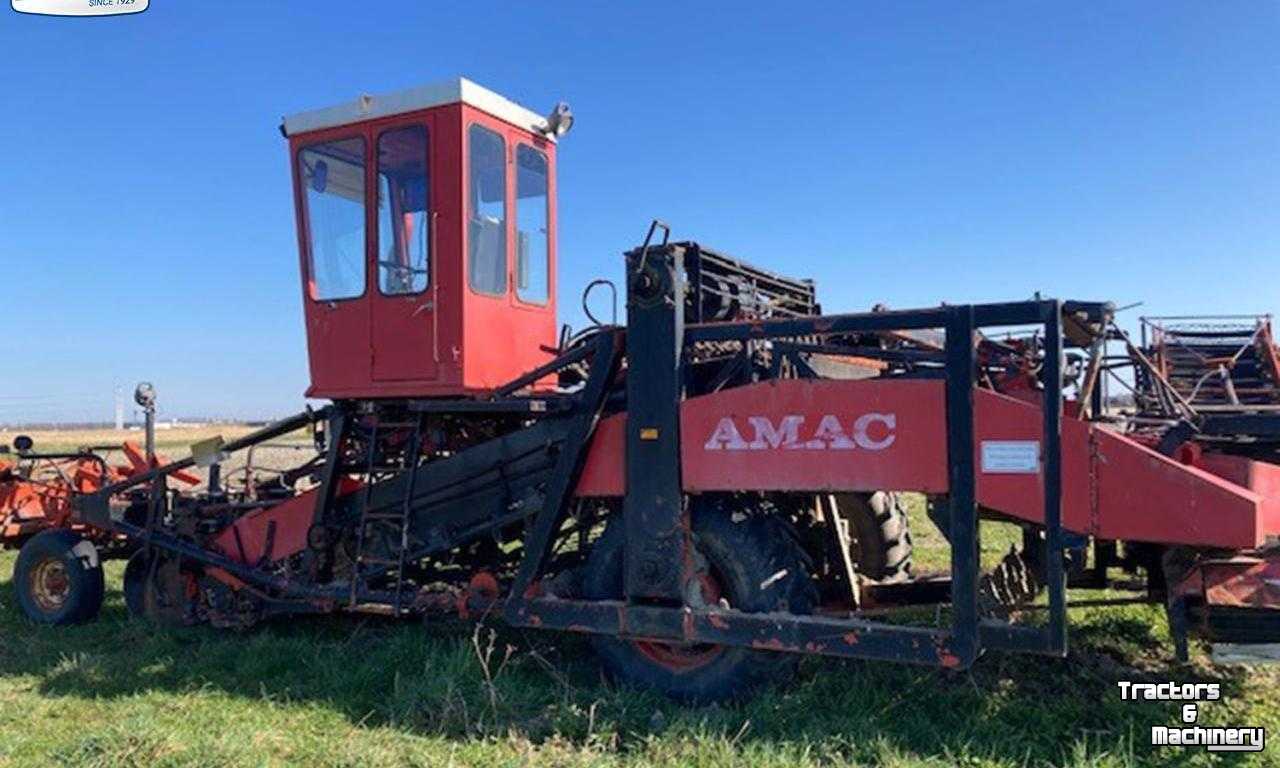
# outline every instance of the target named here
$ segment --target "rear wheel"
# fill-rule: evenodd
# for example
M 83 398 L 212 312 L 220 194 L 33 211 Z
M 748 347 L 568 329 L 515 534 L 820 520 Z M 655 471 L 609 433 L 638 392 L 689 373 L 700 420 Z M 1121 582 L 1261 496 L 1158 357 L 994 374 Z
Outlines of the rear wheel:
M 801 614 L 810 612 L 814 602 L 809 577 L 798 545 L 782 520 L 757 514 L 732 513 L 728 504 L 704 504 L 693 512 L 693 534 L 700 567 L 698 590 L 691 595 L 690 602 L 730 607 L 745 612 L 780 611 Z M 610 676 L 621 682 L 654 689 L 682 702 L 697 703 L 740 697 L 794 668 L 795 655 L 710 644 L 673 644 L 595 636 L 592 642 Z M 623 595 L 623 564 L 625 532 L 617 517 L 591 550 L 582 583 L 583 595 L 590 599 L 620 599 Z
M 19 606 L 32 621 L 43 624 L 62 625 L 86 622 L 96 617 L 102 605 L 104 593 L 104 578 L 97 551 L 92 543 L 69 531 L 49 530 L 35 535 L 23 545 L 16 562 L 13 581 Z

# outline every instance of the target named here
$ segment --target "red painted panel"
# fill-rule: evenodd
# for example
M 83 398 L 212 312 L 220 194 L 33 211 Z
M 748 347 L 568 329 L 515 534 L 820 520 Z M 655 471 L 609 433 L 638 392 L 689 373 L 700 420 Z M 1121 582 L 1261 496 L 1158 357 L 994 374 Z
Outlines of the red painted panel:
M 908 380 L 819 381 L 781 380 L 690 399 L 683 405 L 681 418 L 682 468 L 685 487 L 692 491 L 743 490 L 866 490 L 885 489 L 941 492 L 947 488 L 944 387 L 940 380 Z
M 1195 460 L 1196 465 L 1234 484 L 1246 487 L 1264 497 L 1263 512 L 1263 529 L 1265 534 L 1271 536 L 1280 536 L 1280 466 L 1243 457 L 1218 454 L 1201 454 Z
M 587 457 L 574 494 L 580 497 L 616 497 L 625 494 L 625 472 L 624 457 L 626 414 L 622 413 L 601 420 L 597 426 L 588 450 Z
M 724 490 L 912 490 L 946 492 L 945 395 L 941 382 L 876 380 L 803 382 L 794 380 L 763 383 L 690 399 L 681 406 L 684 485 L 689 492 Z M 1182 465 L 1129 438 L 1071 418 L 1062 427 L 1063 523 L 1068 530 L 1113 539 L 1247 549 L 1262 544 L 1264 530 L 1272 530 L 1272 501 L 1199 468 Z M 981 389 L 975 393 L 976 449 L 981 470 L 982 441 L 1042 441 L 1041 411 L 1036 405 Z M 1042 468 L 1035 462 L 1027 475 L 979 471 L 978 498 L 983 507 L 1031 522 L 1043 522 Z M 577 492 L 581 496 L 616 496 L 624 493 L 624 414 L 604 419 L 597 430 Z M 872 415 L 859 433 L 859 418 Z M 884 417 L 893 414 L 891 433 Z
M 269 525 L 274 522 L 275 526 L 269 560 L 276 561 L 302 551 L 307 545 L 306 536 L 312 520 L 317 489 L 313 489 L 273 506 L 246 514 L 218 534 L 213 545 L 227 557 L 248 564 L 256 564 L 265 554 Z M 360 483 L 350 478 L 342 478 L 338 490 L 338 496 L 346 495 L 361 487 Z
M 464 317 L 461 349 L 464 384 L 469 388 L 494 388 L 551 360 L 553 355 L 544 348 L 554 347 L 557 341 L 556 312 L 556 227 L 555 144 L 528 131 L 511 126 L 469 105 L 463 105 L 461 112 L 461 158 L 468 157 L 468 128 L 473 122 L 501 134 L 506 144 L 508 158 L 507 169 L 506 233 L 507 253 L 507 290 L 504 295 L 494 296 L 473 291 L 466 283 L 469 272 L 465 263 L 469 246 L 464 242 L 460 250 L 462 257 L 458 286 Z M 515 274 L 516 212 L 515 186 L 517 175 L 514 158 L 518 144 L 528 144 L 546 155 L 548 179 L 548 223 L 550 250 L 548 302 L 544 305 L 528 304 L 517 299 Z M 460 177 L 460 201 L 467 201 L 467 169 L 463 166 Z M 467 215 L 464 211 L 462 233 L 465 241 Z
M 1236 548 L 1254 547 L 1262 544 L 1263 499 L 1258 494 L 1194 467 L 1186 466 L 1120 434 L 1069 418 L 1063 422 L 1062 443 L 1063 522 L 1069 530 L 1114 539 Z M 979 457 L 983 440 L 1041 440 L 1041 411 L 1036 406 L 981 389 L 975 397 Z M 1041 474 L 996 474 L 979 471 L 979 502 L 997 511 L 1032 522 L 1043 522 Z
M 935 493 L 947 490 L 944 386 L 938 380 L 909 380 L 813 381 L 783 380 L 752 385 L 688 399 L 681 406 L 682 471 L 685 488 L 692 492 L 728 490 L 913 490 Z M 625 414 L 603 420 L 597 430 L 577 492 L 584 496 L 621 495 L 625 483 L 623 457 Z
M 353 299 L 326 303 L 312 302 L 310 298 L 303 298 L 309 305 L 305 316 L 312 383 L 306 394 L 310 397 L 327 397 L 329 391 L 346 388 L 360 390 L 367 386 L 371 374 L 369 342 L 369 314 L 365 299 Z

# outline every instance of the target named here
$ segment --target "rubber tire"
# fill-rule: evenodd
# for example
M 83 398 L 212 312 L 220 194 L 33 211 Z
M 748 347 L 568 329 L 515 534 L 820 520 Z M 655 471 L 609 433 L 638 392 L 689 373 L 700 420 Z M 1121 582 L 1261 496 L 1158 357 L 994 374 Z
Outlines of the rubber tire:
M 834 495 L 841 516 L 849 521 L 852 534 L 856 536 L 856 551 L 851 553 L 860 574 L 870 580 L 882 583 L 897 583 L 912 580 L 913 546 L 906 509 L 897 493 L 880 491 L 871 494 L 845 493 Z
M 15 563 L 13 582 L 18 604 L 29 619 L 36 623 L 50 625 L 69 625 L 87 622 L 96 618 L 102 605 L 105 591 L 104 576 L 100 561 L 93 567 L 88 567 L 73 550 L 83 539 L 72 531 L 48 530 L 35 535 L 24 544 Z M 30 576 L 39 564 L 50 559 L 59 559 L 64 562 L 70 583 L 68 598 L 61 608 L 53 612 L 46 612 L 37 603 L 29 590 Z
M 721 506 L 694 512 L 692 524 L 696 548 L 716 570 L 733 608 L 748 612 L 778 611 L 804 614 L 811 613 L 816 598 L 801 550 L 783 520 L 759 515 L 732 514 Z M 798 659 L 795 654 L 753 650 L 740 647 L 723 647 L 718 656 L 699 667 L 679 671 L 662 665 L 642 653 L 632 642 L 595 634 L 591 641 L 607 672 L 616 682 L 656 690 L 684 704 L 702 704 L 741 697 L 794 671 Z M 581 588 L 585 599 L 621 599 L 623 592 L 624 527 L 616 516 L 591 549 L 582 577 Z M 771 584 L 763 590 L 758 586 L 768 580 Z M 785 569 L 786 576 L 771 579 Z
M 149 567 L 149 561 L 146 555 L 146 548 L 142 548 L 133 553 L 128 560 L 123 577 L 123 593 L 129 616 L 136 619 L 145 617 L 145 601 L 146 579 Z

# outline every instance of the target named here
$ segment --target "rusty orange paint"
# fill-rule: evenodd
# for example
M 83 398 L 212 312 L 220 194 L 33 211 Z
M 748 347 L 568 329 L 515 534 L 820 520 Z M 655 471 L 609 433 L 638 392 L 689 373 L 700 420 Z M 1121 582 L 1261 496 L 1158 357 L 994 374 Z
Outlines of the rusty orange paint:
M 501 590 L 496 578 L 488 571 L 479 571 L 469 580 L 468 587 L 458 594 L 456 605 L 458 615 L 461 620 L 468 621 L 475 617 L 471 613 L 469 604 L 472 599 L 485 600 L 491 603 L 497 600 L 500 595 Z
M 160 454 L 156 455 L 152 461 L 148 463 L 143 452 L 138 445 L 130 441 L 122 443 L 122 450 L 131 467 L 121 469 L 126 478 L 152 469 L 161 467 L 168 463 Z M 192 487 L 201 483 L 200 477 L 184 470 L 180 470 L 173 473 L 169 476 Z
M 69 526 L 71 510 L 70 504 L 72 489 L 65 481 L 33 482 L 16 478 L 0 483 L 0 521 L 3 525 L 3 535 L 7 538 L 21 537 L 49 528 Z
M 0 463 L 0 541 L 14 541 L 48 529 L 65 528 L 86 533 L 89 529 L 73 520 L 71 500 L 77 494 L 89 494 L 100 490 L 104 485 L 124 478 L 129 468 L 107 467 L 105 478 L 102 464 L 93 458 L 74 458 L 47 460 L 39 466 L 56 470 L 56 474 L 31 480 L 18 476 L 13 470 L 15 465 L 10 462 Z
M 226 571 L 219 568 L 207 568 L 206 574 L 226 585 L 234 591 L 238 591 L 246 586 L 244 582 Z
M 781 651 L 789 650 L 789 646 L 785 644 L 782 640 L 775 638 L 763 641 L 757 640 L 752 642 L 751 647 L 759 649 Z
M 1273 551 L 1238 552 L 1230 557 L 1213 558 L 1200 561 L 1173 587 L 1173 594 L 1181 596 L 1196 596 L 1209 605 L 1261 609 L 1272 608 L 1280 602 L 1280 554 Z

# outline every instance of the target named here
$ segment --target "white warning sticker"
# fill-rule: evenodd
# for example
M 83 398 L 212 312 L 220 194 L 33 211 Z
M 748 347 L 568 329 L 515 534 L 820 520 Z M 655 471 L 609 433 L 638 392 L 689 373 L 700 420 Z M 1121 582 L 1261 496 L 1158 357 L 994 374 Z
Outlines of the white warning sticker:
M 985 441 L 981 441 L 981 472 L 991 474 L 1038 474 L 1040 465 L 1040 445 L 1038 441 Z

